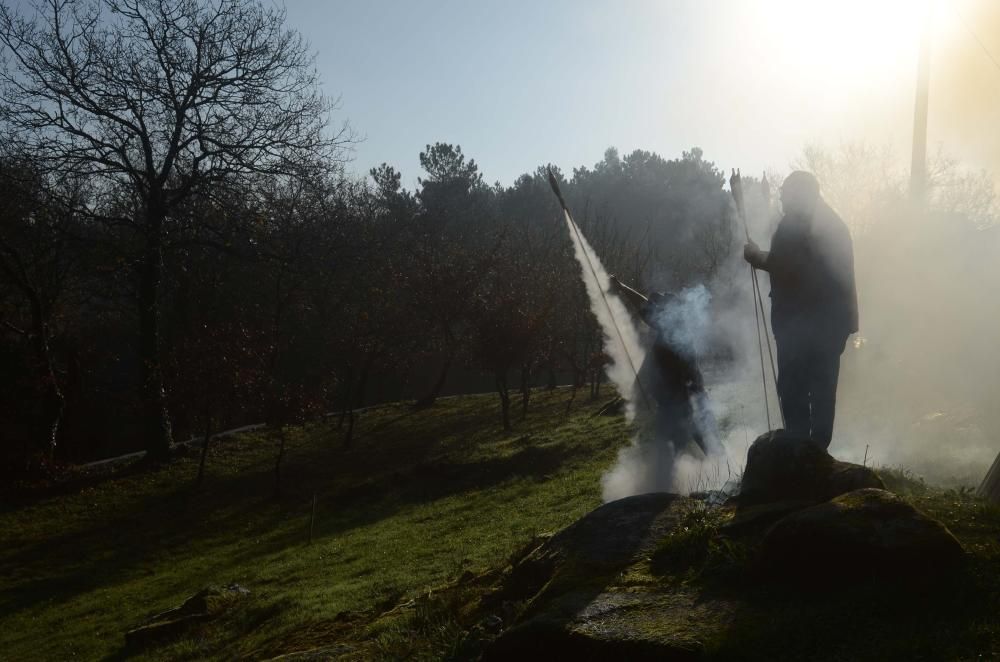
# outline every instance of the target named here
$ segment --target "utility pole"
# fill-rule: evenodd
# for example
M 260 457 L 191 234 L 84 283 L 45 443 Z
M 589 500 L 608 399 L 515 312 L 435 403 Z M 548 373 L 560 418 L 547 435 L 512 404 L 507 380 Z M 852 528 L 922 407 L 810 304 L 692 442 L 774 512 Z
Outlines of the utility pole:
M 919 53 L 915 102 L 912 148 L 910 191 L 911 200 L 918 206 L 923 206 L 927 191 L 927 167 L 926 163 L 929 84 L 929 74 L 931 43 L 932 11 L 928 6 L 925 18 Z

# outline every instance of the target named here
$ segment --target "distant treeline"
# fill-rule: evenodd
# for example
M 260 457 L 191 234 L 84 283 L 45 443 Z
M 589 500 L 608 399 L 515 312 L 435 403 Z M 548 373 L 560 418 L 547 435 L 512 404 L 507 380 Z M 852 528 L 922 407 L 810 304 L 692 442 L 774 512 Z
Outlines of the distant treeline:
M 527 410 L 530 386 L 600 381 L 604 357 L 562 215 L 542 168 L 507 187 L 486 185 L 475 163 L 456 146 L 437 143 L 419 155 L 424 172 L 415 191 L 404 190 L 398 171 L 385 164 L 359 180 L 325 164 L 290 175 L 261 175 L 191 197 L 165 217 L 156 311 L 157 351 L 143 350 L 143 272 L 148 242 L 125 196 L 113 198 L 108 207 L 68 204 L 81 192 L 51 191 L 60 184 L 24 160 L 6 163 L 0 194 L 0 317 L 4 341 L 0 363 L 0 403 L 5 452 L 17 468 L 47 458 L 75 462 L 150 447 L 143 416 L 164 416 L 176 438 L 251 422 L 296 423 L 327 412 L 348 412 L 344 438 L 349 444 L 350 410 L 381 400 L 410 399 L 425 407 L 443 392 L 495 389 L 501 398 L 497 424 L 509 425 L 512 410 Z M 673 161 L 639 150 L 622 159 L 611 149 L 593 169 L 581 168 L 561 184 L 580 224 L 610 270 L 641 287 L 668 287 L 711 277 L 734 246 L 735 236 L 721 173 L 695 149 Z M 158 361 L 166 397 L 163 407 L 144 407 L 142 381 L 151 361 Z
M 352 410 L 375 399 L 413 398 L 424 407 L 446 389 L 495 387 L 501 398 L 501 422 L 510 425 L 510 390 L 533 383 L 566 376 L 578 383 L 600 374 L 600 337 L 589 313 L 559 211 L 540 170 L 507 187 L 490 186 L 457 146 L 436 143 L 420 155 L 424 174 L 416 191 L 403 190 L 399 172 L 384 164 L 362 179 L 345 175 L 344 166 L 354 137 L 349 127 L 329 125 L 336 104 L 322 94 L 312 52 L 299 33 L 287 28 L 283 8 L 256 0 L 160 0 L 68 0 L 0 11 L 0 260 L 0 432 L 5 465 L 17 473 L 144 448 L 153 461 L 167 458 L 172 439 L 262 420 L 279 428 L 330 411 L 347 411 L 345 441 L 351 442 Z M 612 149 L 596 168 L 576 171 L 565 187 L 583 225 L 611 267 L 635 281 L 711 272 L 733 238 L 720 174 L 695 150 L 672 162 L 642 151 L 621 159 Z M 657 274 L 651 266 L 670 255 L 671 274 Z

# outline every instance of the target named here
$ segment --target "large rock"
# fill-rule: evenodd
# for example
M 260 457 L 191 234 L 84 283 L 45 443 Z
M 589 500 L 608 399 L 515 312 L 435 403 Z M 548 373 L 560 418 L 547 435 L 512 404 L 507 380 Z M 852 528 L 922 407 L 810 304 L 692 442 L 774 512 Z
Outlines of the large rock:
M 739 504 L 743 507 L 766 503 L 785 502 L 818 503 L 858 489 L 869 488 L 885 489 L 883 482 L 873 470 L 859 465 L 836 460 L 820 445 L 812 441 L 787 436 L 779 431 L 767 433 L 758 438 L 749 449 L 739 497 Z
M 782 519 L 769 529 L 762 542 L 759 557 L 759 568 L 767 575 L 784 577 L 802 582 L 807 589 L 812 583 L 825 584 L 831 581 L 880 579 L 887 576 L 904 577 L 917 581 L 936 576 L 957 564 L 964 554 L 960 544 L 943 524 L 922 513 L 896 495 L 881 489 L 862 489 L 838 497 L 828 502 L 801 510 Z
M 622 586 L 620 580 L 630 566 L 647 561 L 660 543 L 690 511 L 705 507 L 696 500 L 672 494 L 654 493 L 625 498 L 603 505 L 537 547 L 513 567 L 498 596 L 508 600 L 528 600 L 528 605 L 511 628 L 504 631 L 487 649 L 484 660 L 535 659 L 546 657 L 561 659 L 691 660 L 701 656 L 702 642 L 718 634 L 734 610 L 724 599 L 707 599 L 680 590 L 664 592 L 641 586 Z

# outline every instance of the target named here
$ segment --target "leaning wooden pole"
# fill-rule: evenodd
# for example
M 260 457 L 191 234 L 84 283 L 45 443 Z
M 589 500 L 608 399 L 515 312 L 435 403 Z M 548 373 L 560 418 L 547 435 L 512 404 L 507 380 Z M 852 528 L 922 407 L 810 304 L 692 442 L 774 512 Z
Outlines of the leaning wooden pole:
M 777 391 L 777 370 L 771 345 L 769 328 L 756 268 L 751 263 L 750 268 L 753 294 L 755 301 L 754 308 L 760 358 L 765 414 L 769 431 L 771 427 L 770 407 L 768 399 L 766 371 L 764 360 L 764 345 L 765 341 L 770 364 L 772 377 Z M 730 189 L 736 205 L 738 215 L 742 221 L 746 239 L 748 243 L 752 242 L 750 234 L 743 196 L 741 175 L 738 169 L 733 169 L 730 181 Z M 780 405 L 780 393 L 778 393 L 779 407 L 778 411 L 783 429 L 785 426 L 784 415 Z
M 548 181 L 553 192 L 556 196 L 563 212 L 579 244 L 592 278 L 601 296 L 603 303 L 628 363 L 645 406 L 650 411 L 654 410 L 653 404 L 644 387 L 639 377 L 638 370 L 625 341 L 618 322 L 615 317 L 594 266 L 586 250 L 586 246 L 581 233 L 563 197 L 557 181 L 550 167 L 548 173 Z

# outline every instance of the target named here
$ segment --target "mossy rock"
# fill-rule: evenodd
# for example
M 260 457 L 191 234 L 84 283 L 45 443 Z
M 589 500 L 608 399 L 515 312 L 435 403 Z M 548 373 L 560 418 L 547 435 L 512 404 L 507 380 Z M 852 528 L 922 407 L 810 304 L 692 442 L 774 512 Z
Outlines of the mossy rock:
M 782 501 L 746 506 L 742 506 L 735 509 L 733 518 L 723 525 L 720 530 L 725 535 L 734 537 L 757 536 L 764 533 L 768 528 L 781 519 L 796 511 L 815 505 L 812 501 Z
M 824 503 L 798 511 L 778 521 L 766 534 L 761 545 L 758 562 L 759 570 L 769 576 L 794 580 L 806 588 L 812 585 L 849 580 L 869 581 L 887 578 L 899 578 L 920 582 L 940 576 L 942 572 L 958 565 L 965 555 L 960 543 L 942 523 L 924 514 L 899 497 L 885 490 L 868 488 L 851 492 Z
M 885 485 L 873 469 L 836 460 L 820 445 L 812 441 L 788 436 L 781 431 L 767 433 L 758 438 L 749 449 L 738 501 L 741 507 L 780 502 L 820 503 L 855 490 L 867 488 L 885 489 Z

